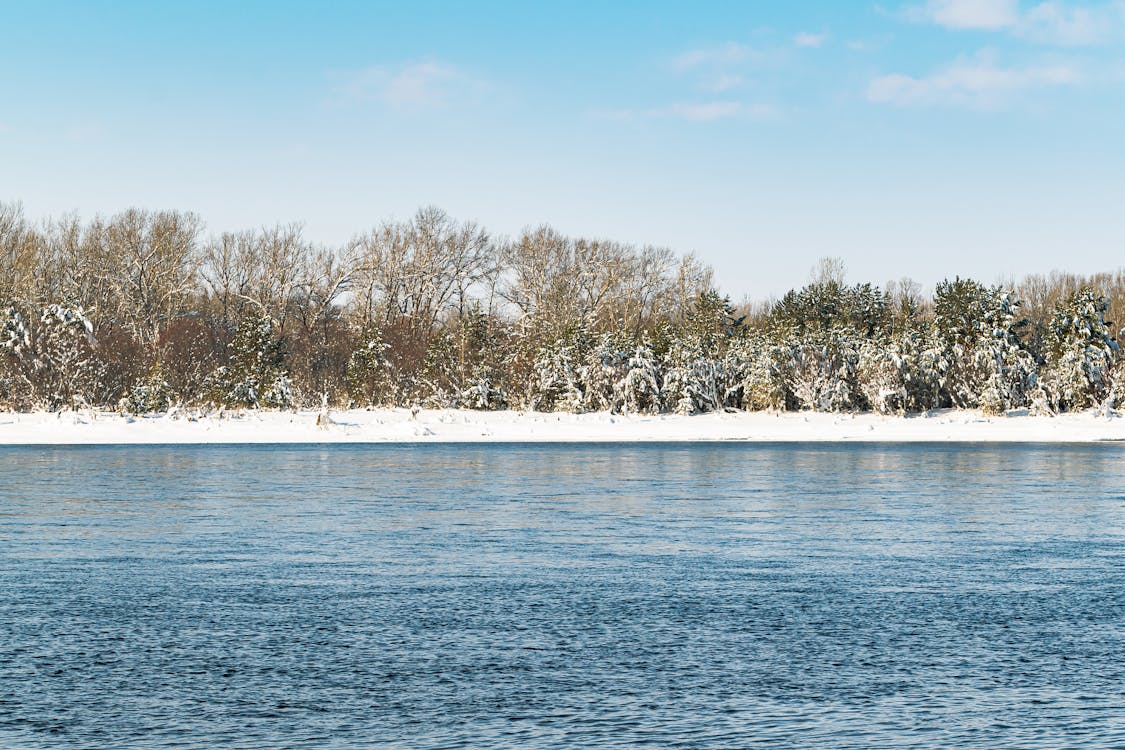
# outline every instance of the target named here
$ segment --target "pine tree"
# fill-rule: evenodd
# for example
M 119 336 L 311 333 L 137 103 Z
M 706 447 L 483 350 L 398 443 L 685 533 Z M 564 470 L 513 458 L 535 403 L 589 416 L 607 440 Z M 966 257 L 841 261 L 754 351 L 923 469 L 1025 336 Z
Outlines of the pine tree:
M 712 289 L 698 295 L 681 325 L 672 331 L 668 349 L 664 357 L 664 373 L 662 394 L 666 408 L 681 414 L 716 411 L 724 407 L 726 392 L 723 362 L 729 344 L 744 328 L 744 317 L 736 317 L 730 301 Z
M 119 401 L 119 408 L 122 412 L 130 414 L 144 414 L 167 411 L 172 404 L 175 394 L 165 378 L 161 364 L 158 360 L 145 377 L 130 388 L 127 395 Z
M 598 411 L 616 411 L 619 404 L 619 384 L 626 375 L 628 359 L 627 351 L 611 334 L 603 334 L 595 339 L 594 343 L 587 353 L 579 370 L 583 396 L 582 402 L 583 410 Z
M 379 327 L 370 323 L 360 336 L 360 346 L 349 355 L 346 373 L 346 381 L 350 400 L 354 404 L 366 407 L 388 406 L 394 403 L 396 395 L 394 369 L 387 355 L 389 345 L 384 341 Z
M 624 377 L 615 384 L 615 399 L 621 412 L 628 414 L 649 414 L 658 413 L 661 408 L 661 373 L 655 354 L 646 343 L 636 345 L 626 364 Z
M 1089 287 L 1082 287 L 1058 308 L 1050 327 L 1048 360 L 1038 384 L 1042 403 L 1052 410 L 1060 411 L 1082 409 L 1103 404 L 1114 396 L 1113 365 L 1119 353 L 1119 346 L 1112 336 L 1105 315 L 1109 307 L 1109 301 Z
M 22 391 L 27 406 L 54 410 L 64 407 L 75 407 L 99 402 L 100 386 L 105 380 L 104 366 L 97 358 L 93 325 L 81 307 L 53 304 L 42 309 L 32 323 L 13 307 L 6 309 L 0 327 L 0 349 L 7 353 L 10 370 L 21 386 L 8 389 Z
M 586 401 L 581 367 L 587 353 L 592 347 L 592 339 L 585 327 L 581 327 L 538 348 L 535 355 L 532 374 L 528 388 L 528 404 L 530 409 L 548 411 L 563 411 L 577 413 L 584 410 Z
M 228 364 L 220 367 L 208 379 L 207 390 L 212 401 L 221 405 L 251 408 L 290 408 L 294 401 L 290 379 L 285 366 L 285 353 L 284 342 L 275 336 L 272 318 L 262 312 L 247 314 L 241 321 L 231 344 Z
M 808 336 L 795 342 L 790 348 L 788 361 L 784 367 L 787 389 L 793 396 L 799 409 L 819 411 L 854 411 L 865 407 L 857 379 L 860 340 L 847 328 L 838 326 L 826 332 Z
M 999 413 L 1028 404 L 1030 391 L 1035 383 L 1036 362 L 1021 342 L 1021 333 L 1027 322 L 1019 316 L 1020 302 L 1013 293 L 1004 291 L 998 287 L 985 287 L 976 281 L 959 279 L 940 283 L 936 289 L 934 327 L 942 346 L 942 387 L 952 406 L 960 408 L 980 408 L 989 413 Z
M 782 363 L 785 350 L 762 335 L 743 335 L 728 348 L 724 364 L 725 384 L 724 403 L 729 406 L 750 411 L 779 411 L 786 409 L 787 395 Z

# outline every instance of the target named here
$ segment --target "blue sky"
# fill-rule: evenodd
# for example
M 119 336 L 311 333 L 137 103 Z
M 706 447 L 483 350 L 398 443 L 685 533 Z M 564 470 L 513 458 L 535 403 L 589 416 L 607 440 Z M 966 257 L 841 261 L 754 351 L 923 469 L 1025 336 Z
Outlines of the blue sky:
M 28 2 L 0 0 L 5 38 L 0 48 L 0 200 L 19 200 L 33 219 L 73 210 L 86 217 L 134 206 L 195 210 L 214 232 L 302 219 L 309 239 L 336 244 L 386 218 L 407 216 L 429 203 L 506 235 L 545 221 L 568 233 L 663 245 L 698 255 L 715 267 L 721 288 L 736 298 L 773 296 L 804 283 L 817 257 L 841 256 L 855 281 L 912 277 L 927 286 L 956 273 L 994 282 L 1003 276 L 1061 268 L 1086 273 L 1125 265 L 1125 2 L 962 0 L 863 2 L 352 2 Z

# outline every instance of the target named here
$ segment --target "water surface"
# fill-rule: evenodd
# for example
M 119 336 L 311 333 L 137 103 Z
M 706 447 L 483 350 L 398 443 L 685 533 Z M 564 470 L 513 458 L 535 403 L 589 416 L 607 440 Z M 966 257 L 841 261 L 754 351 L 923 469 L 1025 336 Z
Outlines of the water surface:
M 1115 446 L 876 445 L 249 446 L 0 448 L 0 748 L 305 748 L 916 747 L 1121 747 L 1125 741 L 1125 453 Z

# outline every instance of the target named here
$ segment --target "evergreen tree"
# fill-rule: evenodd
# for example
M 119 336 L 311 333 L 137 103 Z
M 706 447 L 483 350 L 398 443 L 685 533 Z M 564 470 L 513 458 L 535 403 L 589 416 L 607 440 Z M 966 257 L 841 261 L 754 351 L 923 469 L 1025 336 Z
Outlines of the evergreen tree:
M 974 281 L 958 279 L 939 283 L 936 290 L 934 327 L 942 346 L 942 359 L 939 366 L 942 376 L 942 388 L 952 406 L 963 408 L 980 408 L 990 413 L 999 413 L 1028 404 L 1029 393 L 1035 382 L 1036 362 L 1021 342 L 1021 331 L 1026 328 L 1026 321 L 1019 316 L 1020 302 L 1013 293 L 1004 291 L 998 287 L 986 287 Z
M 819 411 L 854 411 L 865 407 L 857 378 L 860 340 L 848 328 L 836 327 L 826 332 L 806 336 L 792 343 L 788 353 L 788 360 L 783 366 L 787 392 L 791 394 L 799 409 Z
M 588 352 L 592 347 L 592 339 L 585 326 L 579 328 L 540 347 L 535 356 L 532 377 L 529 384 L 527 401 L 530 409 L 551 411 L 582 412 L 585 407 L 585 388 L 581 368 Z
M 745 335 L 740 337 L 728 347 L 724 365 L 726 380 L 724 402 L 727 406 L 752 411 L 772 410 L 776 411 L 785 410 L 787 402 L 787 391 L 782 362 L 787 356 L 785 348 L 775 344 L 762 335 Z
M 93 325 L 81 307 L 53 304 L 42 309 L 32 324 L 13 307 L 7 308 L 0 326 L 0 349 L 7 353 L 9 373 L 20 382 L 16 388 L 9 384 L 9 391 L 19 391 L 28 406 L 53 410 L 101 403 L 106 377 L 103 363 L 98 360 Z
M 370 323 L 361 334 L 359 347 L 353 351 L 349 357 L 346 373 L 346 380 L 349 398 L 353 404 L 367 407 L 386 406 L 394 404 L 396 395 L 394 368 L 387 355 L 389 345 L 384 341 L 379 327 Z
M 272 319 L 262 311 L 248 313 L 240 323 L 230 347 L 229 364 L 220 367 L 210 376 L 207 389 L 212 402 L 226 406 L 252 408 L 290 408 L 294 401 L 290 379 L 285 366 L 285 343 L 275 335 Z
M 145 414 L 165 411 L 169 409 L 175 396 L 173 390 L 165 378 L 161 363 L 157 361 L 145 377 L 130 388 L 127 395 L 119 401 L 119 408 L 122 412 L 132 414 Z
M 681 325 L 672 331 L 664 361 L 663 396 L 666 408 L 682 415 L 723 409 L 726 395 L 723 361 L 728 345 L 744 330 L 744 317 L 736 317 L 730 301 L 712 289 L 698 295 Z
M 1113 366 L 1119 352 L 1119 346 L 1112 336 L 1105 315 L 1109 307 L 1109 301 L 1089 287 L 1082 287 L 1058 308 L 1050 327 L 1050 346 L 1047 365 L 1039 381 L 1041 401 L 1053 411 L 1082 409 L 1106 403 L 1114 394 Z
M 661 407 L 661 375 L 658 362 L 652 349 L 644 342 L 636 346 L 626 364 L 625 375 L 615 386 L 616 401 L 621 412 L 626 414 L 637 413 L 647 414 L 658 413 Z

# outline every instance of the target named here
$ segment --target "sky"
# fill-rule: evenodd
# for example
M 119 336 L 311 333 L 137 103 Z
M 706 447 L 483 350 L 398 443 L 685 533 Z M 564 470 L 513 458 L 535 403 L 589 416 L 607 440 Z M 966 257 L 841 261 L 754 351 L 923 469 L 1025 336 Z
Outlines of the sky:
M 853 282 L 913 278 L 927 287 L 956 274 L 988 282 L 1058 269 L 1087 273 L 1125 266 L 1125 0 L 995 0 L 643 2 L 375 2 L 181 2 L 0 0 L 0 201 L 18 201 L 35 221 L 73 211 L 86 218 L 134 207 L 196 211 L 212 233 L 301 220 L 308 240 L 335 245 L 387 219 L 404 219 L 427 204 L 506 236 L 545 222 L 567 234 L 665 246 L 713 265 L 720 288 L 737 301 L 777 296 L 806 282 L 819 257 L 841 257 Z

